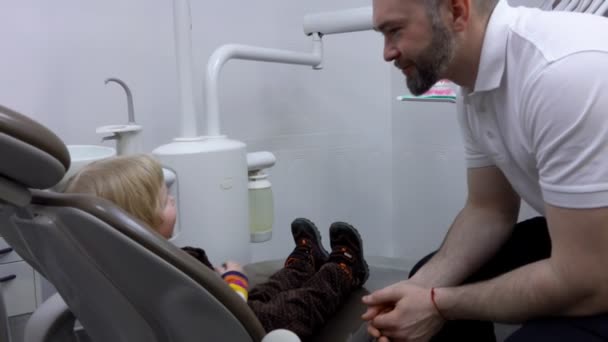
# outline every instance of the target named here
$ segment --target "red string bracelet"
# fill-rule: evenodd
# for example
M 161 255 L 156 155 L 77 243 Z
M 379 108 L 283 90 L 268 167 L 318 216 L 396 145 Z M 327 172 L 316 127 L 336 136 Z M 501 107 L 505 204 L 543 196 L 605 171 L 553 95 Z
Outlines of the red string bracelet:
M 447 320 L 443 314 L 442 314 L 437 305 L 435 299 L 435 288 L 431 288 L 431 300 L 434 307 L 441 318 L 445 321 L 447 321 Z

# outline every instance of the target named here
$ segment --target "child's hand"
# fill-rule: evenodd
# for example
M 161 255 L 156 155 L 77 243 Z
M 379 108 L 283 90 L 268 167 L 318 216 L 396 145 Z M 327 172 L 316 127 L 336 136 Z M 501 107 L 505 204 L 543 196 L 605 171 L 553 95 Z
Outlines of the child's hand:
M 244 272 L 243 267 L 239 264 L 233 261 L 227 261 L 219 267 L 215 267 L 218 274 L 222 275 L 227 272 L 232 271 L 236 271 L 244 274 Z
M 243 267 L 239 264 L 232 261 L 228 261 L 221 265 L 223 266 L 216 268 L 217 271 L 230 288 L 231 288 L 240 296 L 247 302 L 248 296 L 248 290 L 249 286 L 248 279 L 243 270 Z

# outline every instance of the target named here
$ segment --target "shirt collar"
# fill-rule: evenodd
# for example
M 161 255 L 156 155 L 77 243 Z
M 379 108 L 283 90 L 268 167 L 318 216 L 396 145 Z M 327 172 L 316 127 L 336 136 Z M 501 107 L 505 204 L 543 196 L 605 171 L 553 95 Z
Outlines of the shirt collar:
M 479 67 L 474 88 L 474 92 L 480 92 L 493 90 L 499 87 L 505 70 L 505 65 L 507 41 L 509 33 L 509 28 L 515 19 L 517 12 L 515 9 L 509 6 L 506 0 L 500 0 L 493 11 L 489 20 L 485 34 L 481 53 Z

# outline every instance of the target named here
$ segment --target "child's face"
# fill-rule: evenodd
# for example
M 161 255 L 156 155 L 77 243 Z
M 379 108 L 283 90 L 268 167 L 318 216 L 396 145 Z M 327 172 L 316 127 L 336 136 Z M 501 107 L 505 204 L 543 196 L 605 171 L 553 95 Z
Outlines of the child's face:
M 175 201 L 173 196 L 169 195 L 166 185 L 163 184 L 159 193 L 161 208 L 160 206 L 161 224 L 157 227 L 157 231 L 164 237 L 168 239 L 172 236 L 176 219 L 176 210 Z

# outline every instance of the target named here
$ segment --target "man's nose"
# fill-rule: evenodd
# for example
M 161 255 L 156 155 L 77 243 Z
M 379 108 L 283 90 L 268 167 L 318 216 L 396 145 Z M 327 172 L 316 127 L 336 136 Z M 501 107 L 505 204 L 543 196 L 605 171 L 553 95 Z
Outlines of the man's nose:
M 398 58 L 399 54 L 399 52 L 395 45 L 387 39 L 385 38 L 384 48 L 383 55 L 385 61 L 389 62 L 394 60 Z

